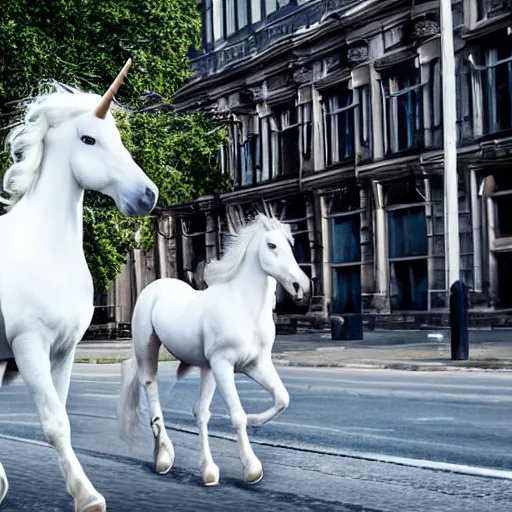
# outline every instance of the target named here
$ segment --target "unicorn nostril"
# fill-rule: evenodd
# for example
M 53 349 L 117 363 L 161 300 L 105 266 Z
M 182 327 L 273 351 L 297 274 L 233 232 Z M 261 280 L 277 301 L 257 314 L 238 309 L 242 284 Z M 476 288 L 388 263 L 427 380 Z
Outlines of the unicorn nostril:
M 153 203 L 155 199 L 155 194 L 153 190 L 148 187 L 147 186 L 145 193 L 145 197 L 146 197 L 148 202 L 152 204 L 154 204 Z
M 298 294 L 298 291 L 299 293 L 300 287 L 299 283 L 295 282 L 293 283 L 293 287 Z
M 143 196 L 139 199 L 139 204 L 143 207 L 145 208 L 152 207 L 154 203 L 156 195 L 155 194 L 152 189 L 151 190 L 148 186 L 145 191 Z

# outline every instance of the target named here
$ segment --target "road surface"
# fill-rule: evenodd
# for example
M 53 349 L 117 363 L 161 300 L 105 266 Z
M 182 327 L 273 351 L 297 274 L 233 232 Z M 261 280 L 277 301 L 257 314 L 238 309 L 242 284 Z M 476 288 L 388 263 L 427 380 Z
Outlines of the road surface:
M 291 395 L 291 409 L 271 423 L 249 432 L 255 451 L 264 464 L 265 476 L 260 485 L 245 487 L 234 434 L 219 396 L 214 399 L 210 426 L 213 457 L 221 469 L 221 485 L 214 488 L 203 488 L 198 467 L 198 441 L 191 409 L 198 395 L 197 373 L 178 383 L 172 391 L 174 363 L 163 363 L 160 370 L 161 396 L 167 427 L 176 449 L 175 469 L 165 477 L 152 473 L 152 442 L 149 427 L 144 425 L 129 445 L 118 439 L 115 416 L 115 402 L 119 387 L 119 365 L 75 365 L 68 405 L 74 446 L 91 481 L 106 497 L 109 512 L 144 511 L 233 511 L 254 509 L 264 511 L 409 512 L 462 512 L 509 511 L 512 497 L 512 372 L 415 372 L 282 368 L 278 369 Z M 22 382 L 0 389 L 0 458 L 10 478 L 11 488 L 1 512 L 72 511 L 72 502 L 65 489 L 55 453 L 46 445 L 35 410 Z M 271 402 L 266 393 L 244 377 L 238 379 L 238 389 L 247 412 L 262 411 Z

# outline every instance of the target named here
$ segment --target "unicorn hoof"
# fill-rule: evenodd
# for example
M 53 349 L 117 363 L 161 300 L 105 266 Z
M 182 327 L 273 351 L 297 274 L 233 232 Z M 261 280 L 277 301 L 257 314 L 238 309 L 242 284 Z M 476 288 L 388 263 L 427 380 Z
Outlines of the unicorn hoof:
M 215 464 L 211 464 L 205 468 L 202 472 L 203 481 L 205 486 L 213 486 L 218 485 L 219 481 L 219 467 Z
M 246 467 L 244 471 L 244 480 L 246 484 L 253 485 L 259 483 L 263 477 L 263 469 L 261 463 L 258 461 L 257 463 L 251 464 Z
M 76 507 L 75 512 L 106 512 L 107 509 L 105 500 L 103 496 L 99 495 L 95 496 L 91 496 L 82 507 Z
M 1 504 L 5 497 L 8 491 L 9 486 L 7 478 L 4 470 L 2 464 L 0 464 L 0 504 Z
M 173 466 L 174 460 L 174 450 L 172 447 L 168 447 L 162 444 L 157 455 L 155 463 L 155 472 L 160 475 L 164 475 L 168 474 L 171 470 Z

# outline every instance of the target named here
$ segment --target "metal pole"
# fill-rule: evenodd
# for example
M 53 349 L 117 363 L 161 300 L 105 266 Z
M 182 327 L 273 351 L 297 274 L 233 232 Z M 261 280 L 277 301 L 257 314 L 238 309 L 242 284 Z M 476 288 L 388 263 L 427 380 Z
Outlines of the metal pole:
M 440 14 L 442 69 L 443 126 L 444 158 L 444 191 L 445 225 L 446 271 L 446 286 L 448 291 L 453 283 L 460 279 L 460 254 L 459 231 L 458 202 L 457 158 L 456 147 L 456 101 L 455 68 L 453 34 L 453 28 L 451 0 L 440 0 Z
M 455 67 L 451 0 L 440 0 L 441 38 L 442 70 L 443 116 L 444 166 L 445 245 L 446 249 L 446 285 L 449 297 L 451 332 L 451 354 L 453 360 L 467 360 L 469 356 L 468 331 L 468 310 L 467 289 L 464 283 L 460 281 L 460 255 L 458 201 L 458 186 L 456 136 L 456 100 Z

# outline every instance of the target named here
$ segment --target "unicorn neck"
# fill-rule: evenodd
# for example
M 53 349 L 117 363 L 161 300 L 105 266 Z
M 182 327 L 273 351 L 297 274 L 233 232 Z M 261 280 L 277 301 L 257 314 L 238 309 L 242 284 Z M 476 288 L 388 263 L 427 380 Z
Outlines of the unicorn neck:
M 231 282 L 234 289 L 243 296 L 244 302 L 247 306 L 252 316 L 256 319 L 260 317 L 262 313 L 268 309 L 270 314 L 272 310 L 272 297 L 270 293 L 269 282 L 269 277 L 262 269 L 259 261 L 257 251 L 250 249 L 257 243 L 254 239 L 248 248 L 237 274 Z
M 70 247 L 82 249 L 83 227 L 83 189 L 77 184 L 69 165 L 69 152 L 47 136 L 39 177 L 34 185 L 21 200 L 24 204 L 26 210 L 31 213 L 30 217 L 35 217 L 41 221 L 35 223 L 48 244 L 55 243 L 58 248 Z

